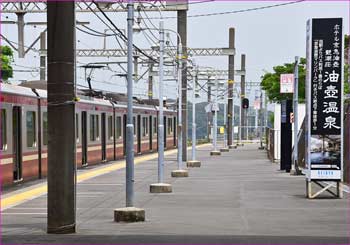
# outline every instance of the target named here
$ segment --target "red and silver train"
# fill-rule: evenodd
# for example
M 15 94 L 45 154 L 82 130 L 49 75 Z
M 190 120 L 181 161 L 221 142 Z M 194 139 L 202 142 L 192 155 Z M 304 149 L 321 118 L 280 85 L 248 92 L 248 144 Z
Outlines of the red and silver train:
M 0 83 L 1 116 L 0 129 L 1 134 L 0 149 L 1 178 L 3 186 L 21 181 L 40 178 L 47 174 L 47 150 L 48 134 L 47 99 L 47 91 Z M 77 149 L 76 162 L 78 168 L 107 161 L 123 158 L 125 153 L 126 108 L 126 103 L 84 96 L 76 104 L 76 145 Z M 142 154 L 157 151 L 157 109 L 154 105 L 134 104 L 134 144 L 135 154 Z M 176 111 L 169 109 L 164 109 L 164 122 L 165 134 L 164 138 L 165 148 L 174 148 L 176 144 Z

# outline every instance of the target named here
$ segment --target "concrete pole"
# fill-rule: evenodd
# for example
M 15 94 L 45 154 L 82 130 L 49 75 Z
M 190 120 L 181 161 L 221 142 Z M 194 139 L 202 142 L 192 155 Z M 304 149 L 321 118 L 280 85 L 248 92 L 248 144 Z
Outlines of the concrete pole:
M 24 28 L 25 24 L 24 19 L 25 12 L 21 11 L 20 11 L 16 13 L 17 17 L 18 35 L 18 57 L 20 58 L 24 58 L 25 54 L 24 45 Z M 21 7 L 22 10 L 22 3 L 19 3 Z
M 134 12 L 134 5 L 133 0 L 129 0 L 127 7 L 128 12 L 127 15 L 127 36 L 128 40 L 127 45 L 127 114 L 126 137 L 126 207 L 117 209 L 114 210 L 114 222 L 137 222 L 145 220 L 145 209 L 135 208 L 134 205 L 134 138 L 133 111 L 133 34 Z
M 76 183 L 75 168 L 76 155 L 75 128 L 75 103 L 72 101 L 75 96 L 75 7 L 75 2 L 54 2 L 48 1 L 47 6 L 48 46 L 48 128 L 49 135 L 48 150 L 48 194 L 47 225 L 47 232 L 57 234 L 74 233 L 76 228 L 76 191 L 75 187 Z
M 164 98 L 163 94 L 164 82 L 163 80 L 164 72 L 164 23 L 162 19 L 159 23 L 159 31 L 160 41 L 159 39 L 160 46 L 159 69 L 159 105 L 158 128 L 158 183 L 152 184 L 150 186 L 150 193 L 167 193 L 172 192 L 172 185 L 164 183 L 164 129 L 164 114 L 163 110 Z
M 40 80 L 45 81 L 46 79 L 46 55 L 44 53 L 46 49 L 46 34 L 45 32 L 41 32 L 40 37 Z
M 295 173 L 298 169 L 298 129 L 299 131 L 298 124 L 298 93 L 299 73 L 299 58 L 297 55 L 295 58 L 294 77 L 294 84 L 293 105 L 294 125 L 294 133 L 293 131 L 294 137 L 294 152 L 293 150 L 294 163 L 291 167 L 291 174 Z
M 228 58 L 228 109 L 227 124 L 228 146 L 232 147 L 233 145 L 233 121 L 234 115 L 233 94 L 234 74 L 234 55 L 229 55 Z M 230 28 L 229 31 L 229 48 L 234 50 L 235 46 L 235 28 Z
M 187 62 L 183 62 L 182 77 L 182 138 L 182 152 L 183 156 L 182 157 L 183 161 L 187 161 Z M 187 58 L 187 11 L 185 10 L 181 10 L 177 11 L 177 31 L 181 38 L 182 50 L 182 52 L 183 56 Z M 180 40 L 178 40 L 178 44 L 180 44 Z
M 243 54 L 241 56 L 241 69 L 243 72 L 243 74 L 241 76 L 241 99 L 240 97 L 241 103 L 241 107 L 242 107 L 242 99 L 246 97 L 245 78 L 245 72 L 244 74 L 246 61 L 246 56 L 247 55 Z M 247 118 L 246 111 L 247 111 L 246 109 L 242 110 L 242 108 L 241 109 L 241 129 L 240 131 L 241 135 L 241 139 L 244 138 L 244 129 L 247 125 L 246 116 Z

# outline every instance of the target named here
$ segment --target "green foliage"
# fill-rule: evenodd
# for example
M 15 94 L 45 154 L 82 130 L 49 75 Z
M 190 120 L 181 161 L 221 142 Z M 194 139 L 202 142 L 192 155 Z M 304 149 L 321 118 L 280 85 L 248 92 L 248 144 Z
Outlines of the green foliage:
M 266 73 L 262 78 L 261 86 L 263 90 L 265 90 L 270 101 L 279 103 L 283 100 L 288 99 L 292 99 L 294 95 L 290 94 L 280 94 L 280 75 L 283 74 L 294 73 L 294 63 L 286 63 L 286 64 L 278 66 L 273 67 L 274 73 Z M 305 100 L 305 80 L 306 70 L 305 72 L 306 58 L 301 58 L 299 66 L 299 84 L 298 88 L 299 96 L 299 101 L 302 102 Z
M 13 52 L 9 46 L 0 46 L 1 56 L 1 79 L 5 82 L 7 82 L 8 78 L 14 77 L 13 76 L 13 69 L 11 65 L 11 63 L 13 60 Z

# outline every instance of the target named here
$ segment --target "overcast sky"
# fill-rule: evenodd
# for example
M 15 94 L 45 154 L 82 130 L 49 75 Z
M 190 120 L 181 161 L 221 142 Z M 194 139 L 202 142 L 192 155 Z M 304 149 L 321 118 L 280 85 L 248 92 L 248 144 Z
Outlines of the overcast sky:
M 344 21 L 344 32 L 349 34 L 349 1 L 307 1 L 289 5 L 241 13 L 203 17 L 188 17 L 188 46 L 193 48 L 200 47 L 228 47 L 228 29 L 233 26 L 236 30 L 236 52 L 235 65 L 236 69 L 240 69 L 240 57 L 242 53 L 246 54 L 247 82 L 259 82 L 264 70 L 271 71 L 273 66 L 293 61 L 296 55 L 305 57 L 306 21 L 313 17 L 342 17 Z M 247 2 L 237 1 L 216 1 L 207 3 L 191 4 L 188 12 L 189 16 L 197 14 L 240 10 L 282 3 L 281 1 L 251 1 Z M 102 70 L 93 72 L 93 87 L 118 92 L 126 92 L 125 80 L 113 76 L 113 72 Z M 89 36 L 77 30 L 78 48 L 102 48 L 103 38 Z M 228 63 L 227 57 L 195 57 L 196 63 L 201 66 L 210 66 L 221 69 L 227 69 Z M 26 68 L 14 66 L 14 69 L 30 69 L 39 67 L 38 53 L 30 52 L 25 59 L 19 59 L 15 54 L 15 63 Z M 91 28 L 102 32 L 106 28 L 92 13 L 77 13 L 77 19 L 81 21 L 89 21 Z M 25 30 L 25 42 L 28 47 L 45 27 L 41 26 L 35 27 L 27 26 Z M 1 25 L 1 33 L 13 41 L 17 41 L 17 31 L 15 25 Z M 23 73 L 16 72 L 12 81 L 17 82 L 21 80 L 39 80 L 39 72 Z M 108 13 L 120 29 L 125 29 L 126 23 L 126 13 Z M 135 86 L 135 94 L 141 96 L 147 96 L 147 80 L 141 79 Z M 176 98 L 176 85 L 174 81 L 166 81 L 166 96 Z M 137 34 L 134 38 L 137 45 L 145 48 L 151 47 L 142 34 Z M 42 14 L 26 14 L 25 21 L 45 21 L 46 16 Z M 78 65 L 95 61 L 113 61 L 113 58 L 93 59 L 80 58 Z M 167 19 L 164 27 L 176 30 L 176 19 Z M 85 86 L 83 69 L 79 68 L 77 72 L 78 83 Z M 107 39 L 107 48 L 118 48 L 117 42 L 112 38 Z M 16 16 L 9 14 L 1 14 L 2 19 L 16 20 Z M 176 12 L 166 12 L 163 16 L 176 16 Z M 149 17 L 158 17 L 160 13 L 148 13 Z M 113 70 L 121 72 L 120 68 L 113 66 Z M 251 96 L 255 96 L 255 89 L 250 92 Z M 158 26 L 158 20 L 152 20 L 154 24 Z M 155 97 L 158 93 L 157 88 L 155 88 Z M 176 39 L 172 36 L 174 44 Z M 237 76 L 235 80 L 240 80 Z

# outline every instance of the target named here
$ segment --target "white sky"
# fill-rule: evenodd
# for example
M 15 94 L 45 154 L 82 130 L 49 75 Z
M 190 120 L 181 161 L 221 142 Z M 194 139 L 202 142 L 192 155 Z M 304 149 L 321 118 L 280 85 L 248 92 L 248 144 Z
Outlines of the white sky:
M 236 69 L 240 69 L 240 57 L 242 53 L 246 54 L 246 67 L 247 73 L 246 82 L 260 82 L 260 77 L 264 74 L 263 70 L 271 71 L 273 66 L 285 63 L 293 62 L 296 55 L 305 57 L 306 20 L 313 17 L 344 17 L 344 34 L 349 33 L 349 1 L 308 1 L 290 5 L 242 13 L 206 17 L 188 18 L 188 46 L 193 48 L 200 47 L 228 47 L 228 29 L 234 26 L 236 30 L 236 52 L 235 65 Z M 187 15 L 227 11 L 232 11 L 281 3 L 281 1 L 217 1 L 191 5 Z M 125 80 L 113 76 L 111 71 L 94 71 L 93 78 L 93 87 L 116 92 L 126 92 Z M 228 69 L 228 57 L 195 57 L 196 63 L 201 66 L 210 66 L 221 69 Z M 103 38 L 92 37 L 77 31 L 78 48 L 102 48 Z M 102 32 L 106 28 L 92 13 L 77 13 L 77 19 L 81 21 L 90 21 L 89 27 Z M 15 55 L 15 64 L 30 67 L 39 68 L 39 58 L 38 53 L 30 52 L 25 59 L 20 59 Z M 25 43 L 28 47 L 45 27 L 41 26 L 36 27 L 26 26 L 25 33 Z M 17 29 L 15 25 L 1 25 L 1 33 L 13 41 L 17 41 Z M 107 13 L 121 30 L 126 28 L 126 13 Z M 24 73 L 14 73 L 14 84 L 20 80 L 39 80 L 39 72 Z M 145 97 L 147 93 L 147 81 L 144 79 L 135 84 L 135 94 Z M 177 94 L 175 81 L 166 81 L 166 97 L 175 98 Z M 25 21 L 45 21 L 46 16 L 42 14 L 26 14 Z M 145 48 L 150 46 L 140 33 L 133 37 L 137 45 Z M 85 63 L 97 61 L 113 61 L 113 58 L 94 59 L 78 58 L 79 62 Z M 176 19 L 165 20 L 165 28 L 176 30 Z M 83 71 L 80 67 L 77 72 L 78 83 L 85 85 Z M 108 38 L 107 48 L 118 48 L 116 41 L 112 38 Z M 9 14 L 1 14 L 2 19 L 16 20 L 16 16 Z M 163 16 L 176 16 L 176 12 L 166 12 Z M 147 13 L 151 17 L 157 17 L 160 13 Z M 251 96 L 255 97 L 255 91 L 250 91 Z M 158 27 L 158 20 L 153 20 L 154 24 Z M 14 69 L 30 69 L 15 66 Z M 159 92 L 155 86 L 155 98 Z M 119 68 L 114 66 L 113 69 L 122 72 Z M 175 44 L 175 36 L 171 36 Z M 203 99 L 207 98 L 203 93 Z M 241 79 L 236 77 L 237 82 Z

